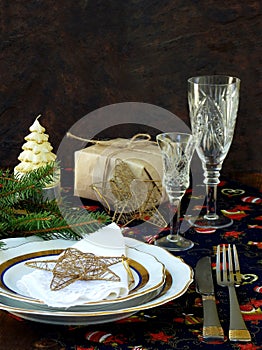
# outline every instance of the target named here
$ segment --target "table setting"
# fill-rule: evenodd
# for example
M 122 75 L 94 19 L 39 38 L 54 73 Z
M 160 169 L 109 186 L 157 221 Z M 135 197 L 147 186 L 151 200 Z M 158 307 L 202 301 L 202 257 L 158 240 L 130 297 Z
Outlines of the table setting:
M 116 169 L 111 166 L 114 176 L 104 187 L 97 183 L 91 186 L 100 200 L 81 198 L 81 209 L 74 185 L 81 186 L 80 176 L 72 186 L 71 180 L 74 175 L 72 169 L 63 169 L 63 175 L 69 179 L 68 186 L 61 186 L 61 192 L 74 192 L 76 202 L 71 204 L 74 210 L 74 221 L 70 227 L 76 230 L 77 236 L 61 237 L 56 232 L 42 237 L 34 233 L 1 239 L 0 262 L 0 312 L 3 328 L 0 338 L 2 344 L 7 344 L 16 333 L 16 323 L 19 323 L 19 335 L 23 338 L 22 332 L 32 331 L 30 345 L 32 349 L 88 350 L 109 349 L 143 350 L 156 349 L 170 350 L 197 347 L 205 349 L 262 349 L 262 322 L 261 207 L 262 199 L 259 190 L 225 178 L 220 179 L 220 172 L 233 140 L 239 100 L 240 80 L 234 77 L 218 75 L 188 78 L 188 102 L 192 133 L 173 130 L 157 134 L 155 143 L 149 143 L 157 157 L 156 165 L 162 160 L 161 183 L 148 170 L 142 180 L 132 173 L 134 167 L 138 167 L 138 162 L 124 164 L 117 158 Z M 75 217 L 83 208 L 96 216 L 96 224 L 92 232 L 78 231 Z M 203 171 L 203 183 L 192 176 L 192 158 L 195 152 L 199 158 Z M 107 215 L 112 215 L 112 194 L 116 197 L 112 222 L 101 223 L 103 213 L 108 208 Z M 45 131 L 36 121 L 31 131 L 36 133 Z M 129 179 L 130 188 L 123 182 L 119 185 L 120 173 Z M 127 153 L 134 147 L 141 151 L 134 138 Z M 150 214 L 157 215 L 158 221 L 144 219 Z M 148 140 L 142 140 L 144 149 L 148 147 Z M 120 217 L 127 220 L 126 224 L 120 221 Z M 50 152 L 52 148 L 46 146 L 46 152 Z M 110 202 L 107 190 L 110 186 Z M 190 202 L 190 211 L 185 210 Z M 128 209 L 128 215 L 121 214 Z M 114 154 L 120 152 L 114 148 Z
M 2 308 L 28 319 L 58 324 L 76 324 L 76 325 L 97 323 L 124 318 L 131 315 L 137 311 L 163 304 L 183 294 L 192 281 L 192 269 L 181 260 L 161 251 L 158 255 L 158 248 L 153 246 L 148 246 L 144 243 L 140 243 L 130 238 L 125 238 L 124 242 L 127 250 L 127 258 L 133 260 L 129 264 L 131 270 L 134 277 L 134 285 L 130 287 L 129 293 L 123 293 L 123 295 L 113 296 L 107 300 L 104 296 L 99 298 L 99 294 L 98 286 L 92 288 L 96 291 L 93 301 L 86 301 L 82 295 L 78 296 L 78 301 L 72 302 L 72 289 L 68 292 L 70 297 L 67 302 L 65 292 L 56 298 L 56 302 L 47 296 L 45 302 L 35 298 L 39 295 L 43 298 L 43 290 L 47 291 L 47 285 L 50 281 L 45 281 L 39 292 L 31 289 L 26 293 L 23 288 L 27 282 L 27 287 L 39 282 L 39 277 L 45 279 L 41 275 L 33 280 L 32 273 L 27 276 L 26 271 L 24 276 L 17 281 L 12 275 L 16 275 L 16 270 L 12 272 L 12 268 L 16 268 L 20 261 L 30 260 L 38 256 L 39 251 L 50 254 L 45 256 L 50 257 L 60 248 L 64 248 L 73 244 L 71 241 L 60 240 L 44 242 L 29 243 L 25 244 L 24 239 L 21 243 L 23 247 L 23 251 L 34 252 L 17 257 L 17 248 L 7 250 L 13 258 L 1 265 L 1 278 L 3 282 L 1 287 L 1 297 L 4 302 Z M 178 283 L 174 284 L 174 274 L 181 276 Z M 163 264 L 158 261 L 159 255 L 165 264 L 165 269 Z M 29 291 L 34 297 L 26 295 Z M 105 286 L 100 285 L 104 293 Z M 79 293 L 79 286 L 76 291 Z M 113 286 L 114 290 L 118 287 Z M 56 249 L 50 250 L 51 247 Z M 84 295 L 88 293 L 84 291 Z

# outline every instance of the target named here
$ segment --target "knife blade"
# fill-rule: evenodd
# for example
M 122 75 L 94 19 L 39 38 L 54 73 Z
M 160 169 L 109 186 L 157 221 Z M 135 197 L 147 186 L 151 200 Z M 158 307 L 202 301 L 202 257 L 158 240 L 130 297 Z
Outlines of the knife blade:
M 215 294 L 213 281 L 212 274 L 211 263 L 211 259 L 209 256 L 205 256 L 197 262 L 195 270 L 196 290 L 202 296 L 203 310 L 203 341 L 209 343 L 224 342 L 224 333 L 218 315 L 216 304 Z

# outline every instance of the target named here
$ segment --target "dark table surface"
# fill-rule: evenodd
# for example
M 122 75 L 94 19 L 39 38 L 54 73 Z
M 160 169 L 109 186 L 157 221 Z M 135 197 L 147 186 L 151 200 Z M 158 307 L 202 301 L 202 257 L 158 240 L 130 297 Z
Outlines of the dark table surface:
M 75 350 L 115 349 L 138 350 L 161 349 L 165 350 L 178 349 L 192 349 L 196 348 L 209 349 L 230 349 L 253 350 L 262 349 L 262 213 L 261 209 L 262 197 L 259 191 L 241 184 L 228 181 L 221 181 L 218 192 L 218 205 L 220 209 L 226 210 L 225 214 L 233 218 L 233 225 L 227 228 L 204 232 L 200 232 L 191 226 L 186 232 L 186 236 L 195 242 L 194 248 L 182 253 L 175 253 L 194 269 L 196 263 L 200 257 L 207 255 L 211 256 L 213 267 L 215 267 L 215 247 L 221 243 L 233 243 L 237 245 L 243 278 L 243 283 L 237 290 L 240 305 L 243 317 L 252 336 L 252 341 L 247 343 L 232 343 L 226 338 L 224 343 L 215 345 L 205 344 L 202 340 L 203 311 L 201 297 L 196 293 L 194 283 L 192 283 L 186 293 L 180 297 L 161 306 L 147 310 L 140 311 L 134 315 L 120 321 L 84 326 L 60 326 L 29 321 L 21 319 L 4 311 L 0 311 L 0 350 L 58 349 Z M 218 312 L 227 338 L 229 323 L 229 301 L 227 288 L 220 287 L 215 284 Z M 138 225 L 125 230 L 125 236 L 148 242 L 152 244 L 159 234 L 160 230 L 149 226 L 141 230 Z M 191 197 L 192 208 L 199 208 L 203 203 L 203 197 L 195 195 Z M 168 234 L 164 229 L 160 234 Z M 190 192 L 186 195 L 191 196 Z

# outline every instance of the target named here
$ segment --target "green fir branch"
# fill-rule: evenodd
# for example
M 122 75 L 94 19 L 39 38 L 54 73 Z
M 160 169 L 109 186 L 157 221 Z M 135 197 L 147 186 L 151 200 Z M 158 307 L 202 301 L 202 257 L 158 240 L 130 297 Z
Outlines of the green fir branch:
M 50 200 L 44 197 L 43 190 L 46 186 L 54 181 L 54 173 L 57 174 L 56 165 L 50 164 L 31 172 L 19 178 L 8 170 L 4 171 L 0 169 L 0 205 L 2 209 L 0 212 L 0 239 L 14 237 L 25 237 L 31 235 L 36 235 L 45 239 L 59 238 L 72 239 L 80 239 L 84 235 L 93 232 L 111 222 L 111 218 L 105 213 L 95 213 L 82 209 L 77 210 L 72 208 L 69 203 L 62 199 L 62 204 L 58 205 L 56 200 Z
M 84 235 L 95 231 L 111 221 L 107 215 L 99 213 L 93 213 L 85 211 L 76 215 L 74 209 L 68 207 L 67 214 L 65 217 L 54 215 L 50 212 L 32 213 L 20 216 L 10 222 L 10 226 L 8 230 L 4 226 L 4 231 L 0 232 L 0 236 L 15 237 L 24 237 L 32 235 L 37 235 L 44 239 L 60 238 L 73 239 L 81 239 Z
M 22 201 L 43 202 L 43 194 L 42 189 L 49 185 L 54 181 L 54 177 L 56 173 L 57 166 L 51 163 L 46 166 L 41 167 L 32 171 L 21 176 L 16 175 L 8 170 L 5 173 L 2 169 L 0 172 L 0 184 L 1 188 L 0 195 L 0 204 L 4 207 L 16 206 Z

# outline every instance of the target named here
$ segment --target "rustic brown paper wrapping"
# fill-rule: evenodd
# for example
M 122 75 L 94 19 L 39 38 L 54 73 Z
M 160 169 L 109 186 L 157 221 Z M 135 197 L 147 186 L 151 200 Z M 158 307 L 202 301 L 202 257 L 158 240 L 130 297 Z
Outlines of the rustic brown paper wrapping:
M 155 182 L 160 190 L 160 198 L 162 191 L 162 160 L 160 151 L 156 143 L 149 140 L 139 139 L 134 138 L 130 140 L 126 139 L 118 138 L 113 140 L 98 142 L 94 145 L 75 152 L 75 173 L 74 194 L 81 197 L 93 200 L 100 200 L 93 188 L 94 184 L 100 188 L 104 192 L 108 190 L 110 181 L 116 176 L 116 165 L 123 161 L 130 169 L 134 177 L 134 181 L 130 185 L 135 193 L 140 196 L 147 191 L 147 184 L 150 182 Z M 111 204 L 117 199 L 114 195 L 107 193 L 103 193 L 107 198 L 108 203 Z

